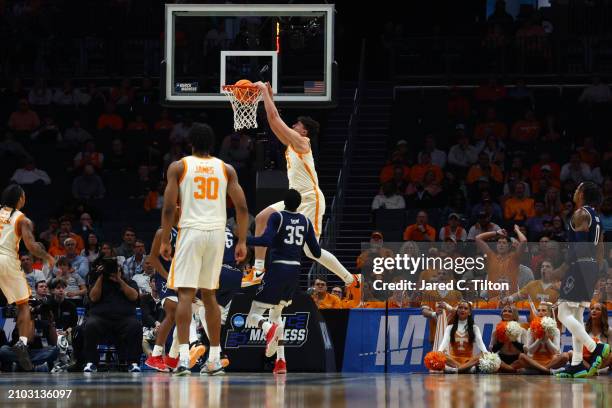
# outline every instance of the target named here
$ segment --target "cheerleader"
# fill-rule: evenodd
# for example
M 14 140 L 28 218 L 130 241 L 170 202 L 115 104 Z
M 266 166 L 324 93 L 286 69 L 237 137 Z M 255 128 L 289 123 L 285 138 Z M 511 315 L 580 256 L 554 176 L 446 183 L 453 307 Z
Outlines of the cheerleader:
M 521 328 L 521 333 L 519 337 L 516 341 L 505 341 L 497 338 L 497 330 L 493 331 L 491 342 L 491 348 L 492 352 L 498 352 L 501 362 L 499 372 L 510 373 L 516 373 L 515 367 L 513 364 L 518 361 L 520 354 L 525 352 L 524 345 L 526 342 L 527 333 L 525 329 Z M 518 311 L 513 305 L 505 305 L 501 312 L 502 322 L 518 322 Z
M 487 351 L 486 347 L 484 344 L 480 330 L 474 323 L 471 303 L 464 301 L 459 301 L 457 308 L 452 324 L 446 327 L 442 341 L 438 348 L 438 351 L 444 353 L 446 357 L 446 366 L 444 371 L 448 373 L 456 373 L 475 372 L 477 366 L 479 362 L 480 354 Z M 475 348 L 477 348 L 477 354 Z
M 612 340 L 612 334 L 609 329 L 607 307 L 601 303 L 593 303 L 590 307 L 590 311 L 589 316 L 585 324 L 585 328 L 590 337 L 597 343 L 606 343 L 610 344 L 610 340 Z M 552 374 L 561 374 L 564 370 L 564 364 L 571 360 L 572 356 L 572 351 L 564 352 L 554 360 L 551 367 L 560 367 L 562 368 L 550 370 Z M 598 373 L 608 372 L 610 364 L 610 356 L 602 362 Z M 590 358 L 590 352 L 583 346 L 583 363 L 587 368 L 590 367 L 588 362 Z
M 560 351 L 560 331 L 556 326 L 553 333 L 544 333 L 543 337 L 537 339 L 531 328 L 527 330 L 527 353 L 521 353 L 517 361 L 513 363 L 513 367 L 521 372 L 529 370 L 535 370 L 540 373 L 550 374 L 553 364 L 559 355 Z M 547 317 L 554 319 L 551 302 L 542 302 L 538 305 L 536 316 L 541 319 Z

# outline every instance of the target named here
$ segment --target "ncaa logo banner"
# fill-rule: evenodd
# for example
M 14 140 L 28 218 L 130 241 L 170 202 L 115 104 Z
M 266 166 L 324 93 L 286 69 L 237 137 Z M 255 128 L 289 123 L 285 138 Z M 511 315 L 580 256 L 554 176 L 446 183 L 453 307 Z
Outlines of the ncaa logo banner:
M 245 347 L 265 347 L 266 342 L 264 332 L 258 327 L 254 327 L 247 325 L 247 314 L 243 313 L 236 313 L 230 317 L 230 322 L 231 328 L 228 329 L 225 344 L 225 349 L 233 349 Z M 308 325 L 310 318 L 310 312 L 296 312 L 281 315 L 284 326 L 284 347 L 302 347 L 308 338 Z

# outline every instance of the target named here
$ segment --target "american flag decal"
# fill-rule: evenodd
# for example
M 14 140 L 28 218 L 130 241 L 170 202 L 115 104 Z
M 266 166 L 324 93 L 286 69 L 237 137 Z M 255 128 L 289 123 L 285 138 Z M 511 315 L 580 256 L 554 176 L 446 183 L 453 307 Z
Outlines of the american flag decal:
M 323 81 L 305 81 L 304 84 L 304 93 L 307 95 L 319 95 L 324 93 L 325 91 L 325 82 Z

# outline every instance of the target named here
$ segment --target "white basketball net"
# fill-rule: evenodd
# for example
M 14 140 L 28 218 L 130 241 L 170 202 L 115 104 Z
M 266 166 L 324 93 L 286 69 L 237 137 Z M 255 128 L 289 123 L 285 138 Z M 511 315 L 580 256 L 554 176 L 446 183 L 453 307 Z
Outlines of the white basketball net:
M 227 85 L 222 88 L 223 93 L 229 98 L 234 112 L 234 128 L 236 131 L 244 128 L 257 128 L 258 126 L 256 119 L 257 117 L 257 107 L 262 98 L 261 90 L 253 86 L 241 86 Z

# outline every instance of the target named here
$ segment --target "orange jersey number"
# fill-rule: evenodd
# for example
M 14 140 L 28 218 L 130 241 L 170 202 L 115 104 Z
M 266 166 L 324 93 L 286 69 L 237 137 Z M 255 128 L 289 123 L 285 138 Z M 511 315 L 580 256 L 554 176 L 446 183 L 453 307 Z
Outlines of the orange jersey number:
M 198 176 L 193 179 L 194 183 L 196 184 L 199 191 L 194 192 L 194 199 L 202 199 L 217 200 L 218 196 L 219 181 L 217 177 L 202 177 Z

